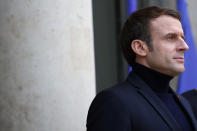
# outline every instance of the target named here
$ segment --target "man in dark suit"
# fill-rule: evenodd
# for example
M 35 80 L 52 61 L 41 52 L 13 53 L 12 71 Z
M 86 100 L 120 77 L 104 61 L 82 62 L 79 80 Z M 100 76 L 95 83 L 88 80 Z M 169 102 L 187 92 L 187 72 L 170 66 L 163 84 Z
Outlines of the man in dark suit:
M 193 111 L 196 118 L 197 120 L 197 89 L 193 89 L 193 90 L 188 91 L 182 94 L 183 97 L 187 99 L 191 106 Z
M 184 52 L 189 49 L 184 40 L 184 35 L 180 21 L 180 14 L 172 9 L 156 7 L 148 7 L 137 11 L 130 15 L 124 25 L 121 34 L 121 45 L 123 53 L 129 65 L 132 66 L 132 72 L 130 73 L 125 81 L 103 91 L 96 96 L 91 105 L 88 113 L 87 122 L 87 131 L 197 131 L 197 123 L 190 107 L 186 100 L 182 97 L 178 97 L 169 86 L 169 83 L 171 79 L 184 71 Z

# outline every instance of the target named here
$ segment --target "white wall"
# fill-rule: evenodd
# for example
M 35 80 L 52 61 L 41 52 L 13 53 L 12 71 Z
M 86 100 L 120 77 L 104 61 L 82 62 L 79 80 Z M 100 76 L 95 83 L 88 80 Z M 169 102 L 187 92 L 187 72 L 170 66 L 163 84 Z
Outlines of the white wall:
M 3 131 L 85 131 L 85 121 L 89 105 L 95 94 L 95 77 L 93 43 L 92 12 L 92 5 L 90 0 L 54 0 L 50 1 L 46 0 L 1 0 L 0 3 L 0 84 L 0 130 Z

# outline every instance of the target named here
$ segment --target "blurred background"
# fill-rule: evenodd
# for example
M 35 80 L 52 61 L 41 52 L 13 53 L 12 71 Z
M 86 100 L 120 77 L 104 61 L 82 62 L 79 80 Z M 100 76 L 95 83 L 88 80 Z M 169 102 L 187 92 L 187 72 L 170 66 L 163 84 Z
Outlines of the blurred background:
M 1 0 L 0 3 L 0 131 L 85 131 L 86 120 L 88 109 L 92 100 L 98 92 L 115 84 L 123 80 L 127 77 L 129 67 L 123 58 L 120 51 L 119 38 L 121 28 L 127 17 L 128 11 L 128 5 L 127 0 L 57 0 L 50 1 L 45 0 Z M 177 9 L 176 0 L 137 0 L 137 9 L 153 5 L 168 7 L 173 9 Z M 196 0 L 187 0 L 187 6 L 193 37 L 197 42 L 197 27 Z M 172 80 L 171 85 L 174 90 L 177 91 L 178 76 Z

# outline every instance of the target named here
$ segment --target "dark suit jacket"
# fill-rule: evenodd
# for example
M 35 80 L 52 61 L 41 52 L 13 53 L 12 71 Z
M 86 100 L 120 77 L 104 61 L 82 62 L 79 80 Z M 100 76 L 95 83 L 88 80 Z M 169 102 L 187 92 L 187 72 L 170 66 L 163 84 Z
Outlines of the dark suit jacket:
M 187 92 L 183 93 L 184 98 L 186 98 L 191 105 L 193 111 L 196 118 L 197 120 L 197 89 L 193 89 L 195 90 L 191 90 Z
M 181 131 L 180 126 L 173 117 L 171 113 L 156 94 L 134 73 L 130 73 L 130 74 L 127 80 L 113 87 L 103 91 L 96 96 L 91 105 L 88 113 L 87 122 L 87 131 Z M 191 110 L 190 106 L 184 98 L 178 98 L 177 96 L 177 101 L 184 110 L 185 114 L 188 115 L 190 121 L 195 131 L 197 131 L 197 123 Z

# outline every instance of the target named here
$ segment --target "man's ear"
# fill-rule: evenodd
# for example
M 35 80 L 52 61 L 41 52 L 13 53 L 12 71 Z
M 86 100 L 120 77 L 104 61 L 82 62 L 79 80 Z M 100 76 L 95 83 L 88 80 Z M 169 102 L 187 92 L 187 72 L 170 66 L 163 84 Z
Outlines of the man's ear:
M 133 40 L 131 44 L 132 51 L 133 50 L 136 54 L 137 55 L 142 56 L 146 56 L 148 51 L 149 51 L 148 48 L 147 44 L 143 41 L 139 40 Z

